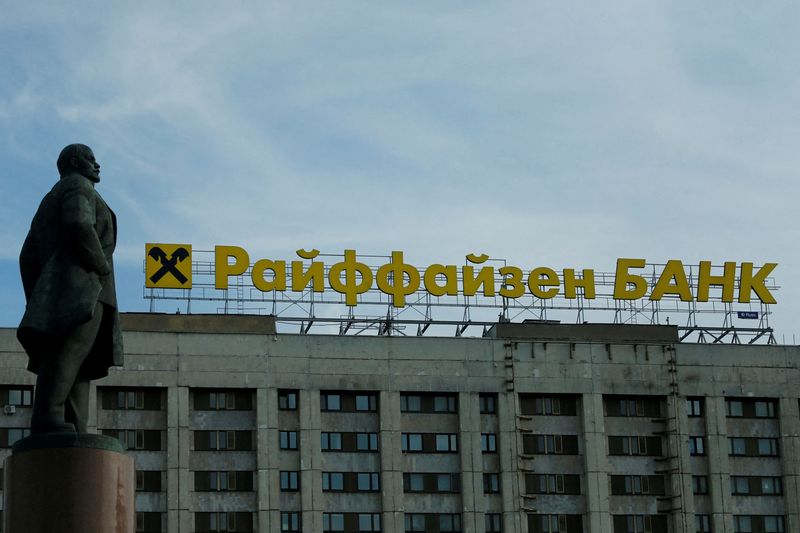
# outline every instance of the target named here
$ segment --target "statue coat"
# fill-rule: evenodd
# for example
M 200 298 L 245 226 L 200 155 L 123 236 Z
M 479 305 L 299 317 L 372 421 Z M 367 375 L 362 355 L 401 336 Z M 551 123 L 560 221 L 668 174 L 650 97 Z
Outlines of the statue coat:
M 97 302 L 104 304 L 105 310 L 100 330 L 86 360 L 81 368 L 80 375 L 88 379 L 97 379 L 107 375 L 109 366 L 122 366 L 122 342 L 116 298 L 112 256 L 116 243 L 117 228 L 115 215 L 96 191 L 92 181 L 80 174 L 70 174 L 61 177 L 42 201 L 35 215 L 20 254 L 20 270 L 27 302 L 25 312 L 16 334 L 29 356 L 28 369 L 37 374 L 41 358 L 56 346 L 59 338 L 78 325 L 91 319 Z

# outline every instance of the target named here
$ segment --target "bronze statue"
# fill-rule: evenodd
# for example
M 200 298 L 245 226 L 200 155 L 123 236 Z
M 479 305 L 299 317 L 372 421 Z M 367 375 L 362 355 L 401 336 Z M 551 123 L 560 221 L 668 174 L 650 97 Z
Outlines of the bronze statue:
M 29 358 L 28 369 L 37 374 L 31 426 L 31 433 L 87 431 L 89 381 L 107 376 L 109 367 L 122 365 L 122 344 L 116 298 L 112 257 L 116 242 L 117 227 L 115 215 L 96 191 L 95 184 L 100 181 L 98 164 L 91 149 L 82 144 L 72 144 L 63 149 L 57 161 L 60 179 L 42 201 L 34 217 L 20 255 L 20 268 L 27 304 L 17 335 Z

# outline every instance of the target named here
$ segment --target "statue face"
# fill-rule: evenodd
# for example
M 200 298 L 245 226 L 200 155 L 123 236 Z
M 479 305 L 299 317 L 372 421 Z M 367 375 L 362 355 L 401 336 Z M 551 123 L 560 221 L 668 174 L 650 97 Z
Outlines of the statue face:
M 77 172 L 94 182 L 99 182 L 100 178 L 99 174 L 100 166 L 97 162 L 93 153 L 87 146 L 80 154 L 71 160 L 73 167 Z

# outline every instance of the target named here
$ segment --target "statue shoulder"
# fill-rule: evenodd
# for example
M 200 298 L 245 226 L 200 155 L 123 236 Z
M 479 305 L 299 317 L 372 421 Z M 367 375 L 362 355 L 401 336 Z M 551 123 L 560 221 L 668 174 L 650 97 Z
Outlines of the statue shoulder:
M 74 192 L 86 194 L 92 194 L 95 192 L 91 182 L 86 177 L 74 174 L 62 177 L 61 178 L 54 187 L 54 191 L 57 190 L 62 193 L 70 192 Z

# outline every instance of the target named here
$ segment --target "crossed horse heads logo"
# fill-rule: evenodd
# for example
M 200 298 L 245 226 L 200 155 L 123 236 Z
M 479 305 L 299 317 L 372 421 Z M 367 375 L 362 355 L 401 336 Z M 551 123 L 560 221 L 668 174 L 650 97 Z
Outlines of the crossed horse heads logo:
M 191 257 L 190 251 L 185 247 L 179 246 L 169 256 L 160 246 L 152 246 L 147 253 L 149 257 L 160 263 L 161 267 L 149 277 L 149 281 L 153 284 L 157 284 L 165 275 L 169 274 L 182 285 L 186 284 L 189 280 L 178 267 L 178 264 Z

